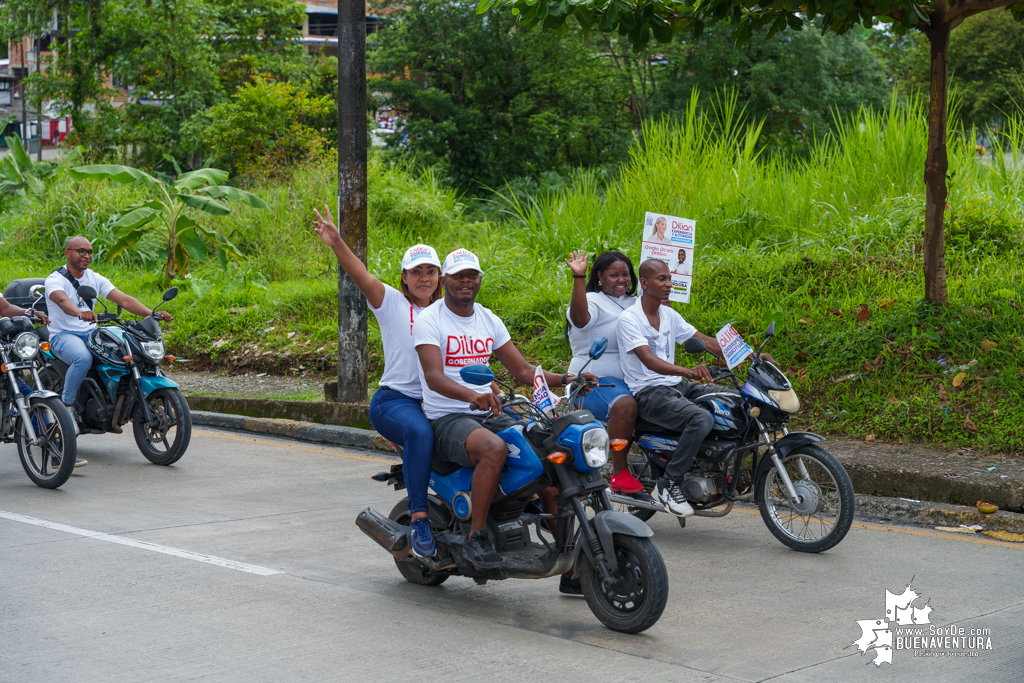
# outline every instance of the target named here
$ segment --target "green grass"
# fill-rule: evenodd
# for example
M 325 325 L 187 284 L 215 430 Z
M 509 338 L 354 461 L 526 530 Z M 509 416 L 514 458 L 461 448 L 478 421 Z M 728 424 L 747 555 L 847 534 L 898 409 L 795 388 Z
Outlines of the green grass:
M 554 371 L 569 364 L 563 317 L 572 280 L 561 260 L 574 248 L 593 254 L 613 247 L 637 258 L 643 212 L 658 211 L 697 219 L 696 289 L 683 314 L 706 334 L 731 321 L 752 343 L 772 320 L 779 332 L 767 349 L 788 369 L 804 404 L 797 425 L 825 433 L 1023 452 L 1024 448 L 1024 309 L 1024 228 L 1024 166 L 1005 163 L 1000 155 L 986 165 L 976 159 L 970 132 L 950 135 L 951 181 L 946 233 L 950 307 L 941 311 L 922 303 L 921 248 L 926 122 L 919 107 L 894 101 L 888 112 L 867 112 L 846 123 L 802 163 L 756 157 L 756 126 L 739 125 L 732 103 L 726 98 L 715 116 L 703 116 L 694 105 L 675 123 L 650 124 L 616 179 L 604 185 L 586 171 L 560 192 L 496 195 L 492 220 L 475 220 L 432 175 L 370 161 L 369 267 L 385 281 L 396 285 L 401 254 L 412 242 L 429 242 L 441 252 L 463 245 L 480 255 L 487 273 L 479 301 L 504 318 L 524 354 Z M 335 169 L 331 163 L 297 169 L 291 182 L 251 188 L 273 206 L 269 212 L 246 209 L 212 223 L 243 249 L 249 260 L 225 274 L 214 266 L 196 266 L 171 309 L 177 320 L 167 328 L 170 346 L 196 363 L 275 371 L 333 371 L 336 330 L 336 263 L 308 227 L 312 207 L 335 202 Z M 62 237 L 83 231 L 102 249 L 111 243 L 110 224 L 118 209 L 137 199 L 132 190 L 62 179 L 41 206 L 9 206 L 0 216 L 4 279 L 42 274 L 55 267 Z M 96 263 L 120 287 L 152 303 L 159 300 L 158 245 L 146 242 L 126 260 Z M 1024 113 L 1018 112 L 1007 123 L 1007 148 L 1020 149 L 1024 139 Z M 375 378 L 381 371 L 379 332 L 370 316 L 370 362 Z M 977 360 L 958 387 L 944 369 Z M 856 322 L 863 303 L 872 314 L 866 322 Z

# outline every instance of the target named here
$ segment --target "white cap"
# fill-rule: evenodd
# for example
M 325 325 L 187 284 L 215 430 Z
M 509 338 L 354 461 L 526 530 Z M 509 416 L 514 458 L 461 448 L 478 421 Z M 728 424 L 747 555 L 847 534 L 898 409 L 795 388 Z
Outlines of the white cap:
M 423 244 L 418 244 L 409 248 L 405 253 L 402 259 L 401 265 L 403 270 L 409 270 L 417 266 L 424 265 L 432 265 L 440 268 L 441 264 L 438 256 L 435 250 L 431 246 Z
M 475 254 L 465 249 L 457 249 L 446 256 L 442 273 L 444 275 L 454 274 L 468 269 L 472 269 L 482 273 L 482 268 L 479 260 Z

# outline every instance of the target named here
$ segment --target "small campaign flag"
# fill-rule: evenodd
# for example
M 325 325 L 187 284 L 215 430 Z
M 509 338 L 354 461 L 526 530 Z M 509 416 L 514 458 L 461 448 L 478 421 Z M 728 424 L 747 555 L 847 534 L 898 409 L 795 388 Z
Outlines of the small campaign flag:
M 534 385 L 533 404 L 537 406 L 541 411 L 547 413 L 552 410 L 557 402 L 547 384 L 544 373 L 540 365 L 537 365 L 534 378 Z
M 722 354 L 730 370 L 742 362 L 752 353 L 752 349 L 743 339 L 731 324 L 726 324 L 723 328 L 716 333 L 716 338 L 722 349 Z

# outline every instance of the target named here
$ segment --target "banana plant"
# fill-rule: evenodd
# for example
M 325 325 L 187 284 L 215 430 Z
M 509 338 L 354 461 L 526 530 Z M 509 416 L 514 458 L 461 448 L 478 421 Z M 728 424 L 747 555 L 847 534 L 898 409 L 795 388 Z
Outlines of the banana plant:
M 34 163 L 25 149 L 20 138 L 16 134 L 3 138 L 10 152 L 0 162 L 0 192 L 10 192 L 25 200 L 30 199 L 41 200 L 45 194 L 48 180 L 54 175 L 54 171 L 57 165 L 51 162 Z
M 270 209 L 269 205 L 254 194 L 222 184 L 229 176 L 228 171 L 206 168 L 179 175 L 176 180 L 163 181 L 138 169 L 119 165 L 89 165 L 71 169 L 71 176 L 77 179 L 107 180 L 123 184 L 141 183 L 151 185 L 155 190 L 156 198 L 129 206 L 113 225 L 116 239 L 108 252 L 112 260 L 131 247 L 146 234 L 155 233 L 166 239 L 165 281 L 185 276 L 190 258 L 202 264 L 211 255 L 206 242 L 211 243 L 221 266 L 226 268 L 229 258 L 241 258 L 241 253 L 229 239 L 218 231 L 203 225 L 199 220 L 201 213 L 225 217 L 231 213 L 230 201 L 241 201 L 256 209 Z

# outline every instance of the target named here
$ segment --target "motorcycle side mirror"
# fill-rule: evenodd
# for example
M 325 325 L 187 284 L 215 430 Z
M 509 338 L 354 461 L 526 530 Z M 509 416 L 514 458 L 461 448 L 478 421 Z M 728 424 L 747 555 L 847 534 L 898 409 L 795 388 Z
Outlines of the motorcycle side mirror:
M 33 285 L 29 290 L 30 294 L 30 297 L 34 300 L 44 297 L 45 285 Z
M 173 299 L 177 296 L 178 292 L 177 287 L 172 287 L 166 291 L 163 295 L 163 301 L 165 302 L 169 301 Z
M 684 351 L 689 354 L 699 354 L 707 351 L 706 346 L 702 339 L 695 337 L 691 337 L 684 342 Z
M 461 379 L 471 385 L 482 386 L 489 385 L 494 379 L 494 374 L 488 366 L 483 364 L 477 364 L 464 367 L 460 370 L 460 375 Z
M 773 320 L 769 325 L 765 334 L 765 340 L 771 339 L 775 333 L 775 323 Z
M 607 348 L 608 344 L 608 340 L 606 337 L 602 337 L 594 342 L 591 347 L 589 353 L 589 357 L 592 359 L 598 359 L 603 355 Z
M 83 299 L 91 300 L 97 298 L 97 292 L 93 287 L 85 285 L 86 286 L 80 286 L 77 291 L 78 295 Z

